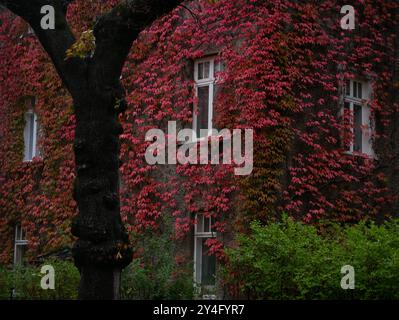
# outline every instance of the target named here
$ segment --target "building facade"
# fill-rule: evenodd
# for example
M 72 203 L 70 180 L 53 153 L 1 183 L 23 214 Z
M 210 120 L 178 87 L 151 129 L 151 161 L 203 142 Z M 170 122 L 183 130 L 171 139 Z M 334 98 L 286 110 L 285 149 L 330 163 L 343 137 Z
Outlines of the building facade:
M 398 200 L 397 185 L 399 177 L 398 88 L 398 3 L 386 1 L 352 1 L 356 11 L 355 30 L 344 30 L 341 25 L 340 1 L 263 1 L 196 1 L 188 2 L 190 10 L 179 8 L 147 29 L 134 44 L 122 75 L 129 107 L 121 118 L 124 129 L 121 153 L 121 214 L 134 240 L 147 232 L 161 234 L 171 226 L 170 239 L 176 244 L 176 257 L 193 265 L 193 281 L 206 293 L 211 293 L 218 282 L 216 276 L 219 263 L 224 263 L 224 248 L 232 244 L 237 233 L 245 232 L 251 220 L 276 221 L 284 213 L 304 222 L 321 225 L 329 221 L 349 223 L 367 219 L 382 221 L 397 214 Z M 73 150 L 74 122 L 72 101 L 59 79 L 51 63 L 26 24 L 2 9 L 0 32 L 0 94 L 0 263 L 5 264 L 20 264 L 41 254 L 71 246 L 74 240 L 70 233 L 71 218 L 76 214 L 76 205 L 72 198 L 72 186 L 75 175 Z M 197 136 L 190 143 L 212 140 L 212 129 L 254 129 L 254 168 L 249 176 L 235 176 L 234 165 L 190 164 L 149 165 L 144 155 L 149 144 L 145 137 L 148 130 L 156 128 L 167 132 L 169 121 L 176 121 L 178 129 L 193 129 Z M 97 16 L 114 5 L 114 1 L 92 2 L 77 0 L 69 8 L 68 17 L 77 35 L 92 28 Z M 139 240 L 134 247 L 145 250 Z

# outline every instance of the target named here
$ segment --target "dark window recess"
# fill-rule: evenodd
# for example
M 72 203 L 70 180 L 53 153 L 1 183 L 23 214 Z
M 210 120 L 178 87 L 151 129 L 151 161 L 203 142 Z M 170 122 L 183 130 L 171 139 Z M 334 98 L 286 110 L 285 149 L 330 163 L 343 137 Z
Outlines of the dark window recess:
M 356 152 L 362 152 L 362 107 L 358 105 L 354 105 L 354 145 L 353 150 Z
M 210 62 L 205 62 L 203 63 L 199 63 L 198 66 L 198 80 L 206 79 L 209 78 L 210 72 Z
M 216 263 L 216 259 L 215 255 L 209 255 L 209 249 L 207 245 L 205 243 L 207 239 L 205 238 L 203 239 L 202 240 L 202 260 L 201 273 L 202 277 L 201 278 L 201 285 L 210 286 L 215 285 Z
M 362 99 L 362 83 L 358 83 L 358 98 Z
M 212 118 L 212 119 L 216 119 L 217 114 L 216 110 L 217 111 L 215 107 L 215 103 L 218 98 L 218 95 L 221 90 L 221 86 L 215 83 L 213 87 L 213 106 L 212 113 L 213 111 Z M 215 125 L 215 123 L 213 123 L 212 128 L 213 130 L 213 128 L 217 129 Z
M 353 97 L 357 97 L 357 91 L 358 87 L 357 86 L 357 82 L 355 81 L 353 81 Z
M 26 252 L 26 245 L 17 245 L 15 251 L 16 249 L 15 256 L 15 266 L 22 266 L 24 263 L 24 259 Z
M 209 86 L 205 86 L 201 87 L 198 87 L 198 107 L 197 118 L 197 122 L 196 131 L 197 137 L 202 137 L 200 134 L 200 130 L 203 129 L 208 129 L 209 111 Z
M 26 124 L 28 128 L 27 131 L 28 131 L 28 135 L 26 143 L 27 145 L 27 157 L 30 161 L 33 157 L 34 153 L 34 114 L 32 113 L 27 113 L 26 118 Z
M 350 88 L 350 81 L 348 81 L 350 80 L 346 81 L 346 95 L 349 96 L 351 95 Z

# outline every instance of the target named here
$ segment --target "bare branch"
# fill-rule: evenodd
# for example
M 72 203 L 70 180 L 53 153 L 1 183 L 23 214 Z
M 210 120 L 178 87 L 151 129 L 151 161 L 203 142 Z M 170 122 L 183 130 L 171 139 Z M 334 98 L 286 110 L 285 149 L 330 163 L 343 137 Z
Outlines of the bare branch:
M 65 60 L 66 51 L 75 43 L 75 39 L 66 20 L 65 14 L 67 7 L 72 0 L 0 0 L 0 3 L 24 19 L 30 24 L 42 45 L 51 58 L 58 73 L 72 95 L 81 91 L 82 79 L 96 79 L 112 86 L 118 83 L 122 68 L 133 42 L 144 28 L 148 26 L 161 16 L 169 12 L 183 2 L 183 0 L 125 0 L 99 19 L 94 29 L 94 33 L 96 40 L 96 47 L 93 57 L 85 59 L 77 58 L 72 58 Z M 40 25 L 42 17 L 41 7 L 50 4 L 55 8 L 55 30 L 43 30 Z M 90 70 L 87 69 L 90 64 Z
M 76 88 L 76 80 L 81 76 L 84 71 L 86 63 L 82 60 L 77 58 L 65 60 L 65 51 L 76 41 L 66 20 L 64 12 L 66 8 L 67 3 L 56 0 L 0 0 L 0 3 L 17 15 L 21 17 L 29 23 L 45 50 L 49 55 L 59 75 L 72 95 L 80 88 Z M 40 9 L 45 5 L 52 5 L 55 10 L 55 29 L 42 30 L 41 26 L 41 20 L 43 16 Z
M 96 40 L 96 49 L 93 59 L 95 64 L 99 64 L 105 68 L 101 72 L 107 75 L 111 81 L 119 78 L 122 68 L 132 44 L 142 30 L 153 23 L 159 17 L 169 12 L 183 2 L 183 0 L 127 0 L 122 2 L 112 10 L 100 18 L 94 28 L 94 33 Z

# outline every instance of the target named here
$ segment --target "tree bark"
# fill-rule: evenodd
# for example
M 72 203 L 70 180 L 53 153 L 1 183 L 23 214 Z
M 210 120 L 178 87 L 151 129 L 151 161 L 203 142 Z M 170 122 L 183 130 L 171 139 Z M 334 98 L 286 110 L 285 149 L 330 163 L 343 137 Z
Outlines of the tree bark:
M 123 103 L 122 89 L 116 91 L 115 87 L 103 85 L 107 83 L 95 72 L 88 72 L 88 82 L 81 95 L 76 95 L 74 99 L 76 119 L 75 141 L 74 145 L 76 169 L 77 175 L 74 188 L 74 197 L 78 205 L 78 214 L 75 218 L 72 225 L 72 232 L 78 239 L 74 246 L 73 251 L 75 262 L 81 273 L 81 280 L 79 292 L 79 299 L 117 299 L 119 295 L 118 287 L 121 270 L 130 263 L 132 256 L 127 234 L 121 220 L 120 214 L 119 191 L 119 136 L 122 132 L 122 127 L 118 120 L 118 114 Z

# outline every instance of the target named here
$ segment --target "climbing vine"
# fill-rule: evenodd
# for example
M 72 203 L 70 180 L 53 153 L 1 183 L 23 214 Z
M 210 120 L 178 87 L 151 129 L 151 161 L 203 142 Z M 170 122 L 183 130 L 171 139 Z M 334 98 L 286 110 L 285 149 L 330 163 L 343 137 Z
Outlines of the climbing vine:
M 175 227 L 171 239 L 185 238 L 195 221 L 195 212 L 216 218 L 215 230 L 221 235 L 234 226 L 235 231 L 245 230 L 251 220 L 277 220 L 283 212 L 307 223 L 314 223 L 326 220 L 349 222 L 392 215 L 391 204 L 397 201 L 397 194 L 389 187 L 390 171 L 381 169 L 388 164 L 381 161 L 394 153 L 389 147 L 391 120 L 398 107 L 392 100 L 395 54 L 395 36 L 397 3 L 379 0 L 352 0 L 357 13 L 357 27 L 354 31 L 340 29 L 340 9 L 345 1 L 300 1 L 221 0 L 217 1 L 193 1 L 188 4 L 190 11 L 180 7 L 144 31 L 134 44 L 124 68 L 122 79 L 126 92 L 129 108 L 121 118 L 124 129 L 121 152 L 121 212 L 130 232 L 139 233 L 149 229 L 156 233 L 162 226 L 164 215 L 173 216 Z M 75 177 L 72 144 L 74 137 L 74 121 L 72 101 L 58 78 L 52 65 L 34 36 L 27 34 L 27 24 L 3 10 L 1 20 L 0 113 L 0 237 L 2 241 L 0 261 L 10 262 L 13 242 L 13 226 L 20 221 L 27 230 L 31 255 L 71 244 L 70 227 L 71 218 L 76 212 L 76 205 L 72 198 L 72 183 Z M 214 52 L 226 67 L 220 74 L 220 90 L 216 97 L 214 125 L 218 128 L 251 128 L 255 129 L 254 172 L 248 177 L 234 176 L 233 167 L 226 165 L 180 165 L 150 166 L 145 162 L 144 153 L 149 143 L 145 141 L 145 133 L 152 128 L 167 129 L 167 121 L 177 121 L 180 127 L 192 127 L 194 97 L 193 60 Z M 363 156 L 345 155 L 342 133 L 346 126 L 340 117 L 341 86 L 356 75 L 371 81 L 373 89 L 372 112 L 378 123 L 374 138 L 375 149 L 385 156 L 374 160 Z M 69 7 L 68 18 L 78 39 L 86 39 L 91 51 L 93 43 L 90 33 L 98 16 L 115 5 L 118 1 L 89 1 L 77 0 Z M 23 162 L 23 132 L 25 107 L 22 97 L 36 96 L 36 110 L 41 126 L 39 142 L 41 155 L 28 164 Z M 219 238 L 207 241 L 213 252 L 223 259 L 223 244 Z M 87 54 L 87 48 L 78 42 L 69 55 Z

